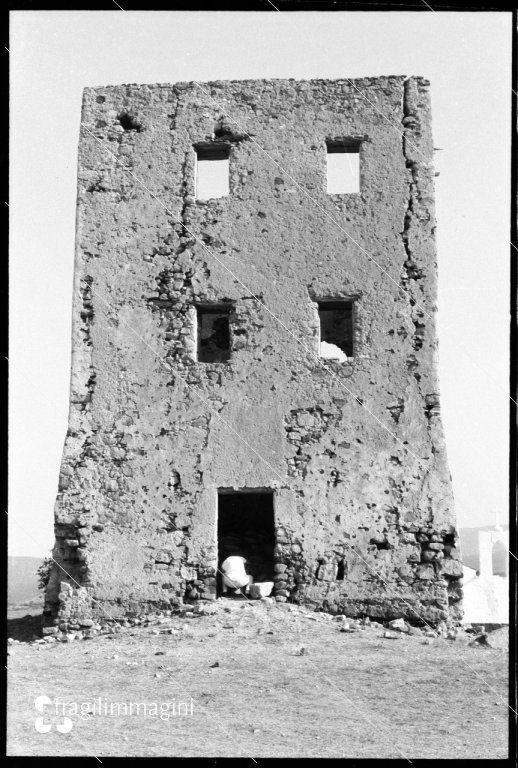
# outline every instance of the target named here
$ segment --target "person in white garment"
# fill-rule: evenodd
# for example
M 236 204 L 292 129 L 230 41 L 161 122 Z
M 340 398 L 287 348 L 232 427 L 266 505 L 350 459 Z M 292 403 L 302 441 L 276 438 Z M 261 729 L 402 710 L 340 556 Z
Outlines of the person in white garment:
M 252 577 L 246 573 L 245 566 L 246 560 L 243 556 L 233 555 L 226 558 L 221 565 L 221 570 L 223 574 L 223 594 L 228 593 L 228 587 L 234 588 L 236 594 L 240 592 L 243 587 L 245 587 L 245 593 L 248 594 L 250 590 L 250 585 L 253 581 Z

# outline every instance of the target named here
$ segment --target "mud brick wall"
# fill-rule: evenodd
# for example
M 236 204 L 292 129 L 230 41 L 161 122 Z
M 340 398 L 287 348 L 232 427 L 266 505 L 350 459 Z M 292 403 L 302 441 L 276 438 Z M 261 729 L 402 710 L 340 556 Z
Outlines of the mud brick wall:
M 436 271 L 433 149 L 428 81 L 398 76 L 349 80 L 278 80 L 119 86 L 85 89 L 79 147 L 72 370 L 69 419 L 55 513 L 55 566 L 47 589 L 46 616 L 50 625 L 140 614 L 217 596 L 217 489 L 270 489 L 274 495 L 275 537 L 275 599 L 298 601 L 333 612 L 435 622 L 460 616 L 461 576 L 451 487 L 440 417 L 436 359 Z M 354 299 L 354 353 L 344 362 L 318 361 L 318 300 Z M 212 303 L 229 305 L 230 360 L 201 364 L 196 355 L 196 305 Z M 326 140 L 360 136 L 361 192 L 343 195 L 326 193 Z M 229 150 L 230 195 L 206 201 L 195 199 L 195 145 L 219 142 Z

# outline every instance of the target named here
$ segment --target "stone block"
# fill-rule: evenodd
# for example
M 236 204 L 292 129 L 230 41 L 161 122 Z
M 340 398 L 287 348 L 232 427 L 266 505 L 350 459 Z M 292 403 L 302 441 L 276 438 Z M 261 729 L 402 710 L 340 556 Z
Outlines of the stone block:
M 460 560 L 461 556 L 460 552 L 455 546 L 451 545 L 445 545 L 444 550 L 445 557 L 447 557 L 453 559 Z
M 275 599 L 271 597 L 263 597 L 265 598 L 261 598 L 261 602 L 265 604 L 266 605 L 271 605 L 275 604 Z
M 397 631 L 405 633 L 408 633 L 410 628 L 403 618 L 399 618 L 393 620 L 388 623 L 388 627 L 390 630 Z
M 435 576 L 435 572 L 433 566 L 427 564 L 425 565 L 421 565 L 417 567 L 417 578 L 420 580 L 433 580 Z
M 456 560 L 450 559 L 445 559 L 441 562 L 440 571 L 440 575 L 447 579 L 458 579 L 462 578 L 463 574 L 463 567 L 461 562 Z
M 499 628 L 498 628 L 491 631 L 486 634 L 486 641 L 488 646 L 495 649 L 507 650 L 509 646 L 509 626 L 504 626 Z
M 270 581 L 271 582 L 257 582 L 251 585 L 250 590 L 250 597 L 253 599 L 260 599 L 264 597 L 269 597 L 273 589 L 274 583 Z
M 187 581 L 196 581 L 198 578 L 198 571 L 194 568 L 190 568 L 186 565 L 182 565 L 180 569 L 180 576 Z

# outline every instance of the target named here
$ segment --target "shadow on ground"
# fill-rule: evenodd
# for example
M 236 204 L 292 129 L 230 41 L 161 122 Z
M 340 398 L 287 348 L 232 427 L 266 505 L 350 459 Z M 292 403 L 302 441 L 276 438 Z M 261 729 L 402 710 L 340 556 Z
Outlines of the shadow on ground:
M 22 642 L 27 642 L 42 637 L 42 613 L 34 615 L 28 614 L 22 617 L 13 618 L 7 619 L 7 637 Z

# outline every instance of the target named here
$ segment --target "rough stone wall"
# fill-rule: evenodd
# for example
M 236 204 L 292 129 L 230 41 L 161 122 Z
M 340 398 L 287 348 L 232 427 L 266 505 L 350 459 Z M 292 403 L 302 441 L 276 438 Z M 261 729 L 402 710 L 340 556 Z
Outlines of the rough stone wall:
M 419 618 L 435 622 L 459 615 L 461 575 L 451 489 L 440 417 L 436 363 L 436 267 L 431 124 L 428 82 L 421 78 L 385 77 L 350 81 L 237 81 L 148 86 L 127 85 L 84 90 L 80 139 L 70 415 L 55 513 L 55 566 L 47 592 L 46 616 L 54 624 L 173 608 L 186 600 L 215 598 L 217 558 L 217 488 L 269 488 L 274 490 L 276 597 L 350 615 Z M 317 298 L 354 298 L 355 352 L 346 362 L 318 361 Z M 198 363 L 195 348 L 196 303 L 230 301 L 231 358 L 225 363 Z M 230 195 L 204 202 L 195 199 L 193 144 L 215 140 L 230 144 Z M 326 194 L 326 139 L 361 136 L 361 194 Z

